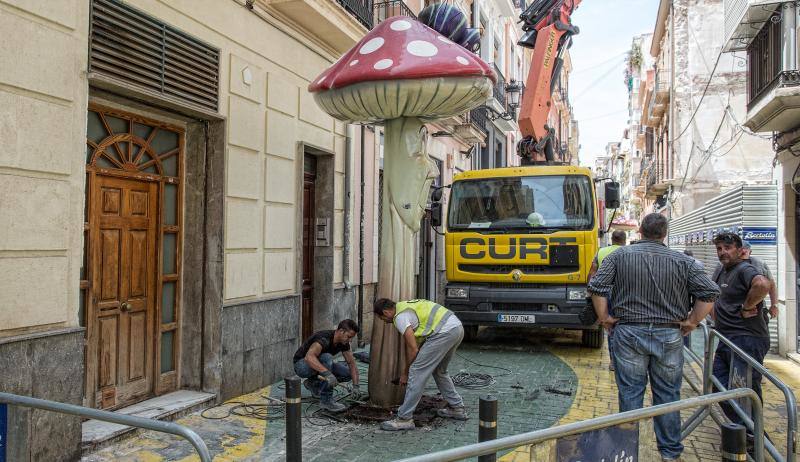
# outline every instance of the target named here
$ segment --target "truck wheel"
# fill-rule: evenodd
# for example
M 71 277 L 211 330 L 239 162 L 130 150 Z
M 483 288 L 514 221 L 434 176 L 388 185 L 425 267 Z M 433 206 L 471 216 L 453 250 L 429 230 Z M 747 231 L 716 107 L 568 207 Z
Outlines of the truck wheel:
M 602 328 L 598 329 L 588 329 L 582 331 L 582 346 L 596 349 L 601 347 L 603 339 L 603 329 Z
M 476 326 L 472 325 L 470 326 L 464 326 L 464 341 L 468 342 L 472 342 L 476 340 L 478 332 L 479 326 Z

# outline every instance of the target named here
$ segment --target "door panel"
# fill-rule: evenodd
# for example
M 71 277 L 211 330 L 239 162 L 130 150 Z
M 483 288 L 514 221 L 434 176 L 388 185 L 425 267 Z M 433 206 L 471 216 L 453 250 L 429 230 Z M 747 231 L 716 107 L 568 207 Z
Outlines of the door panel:
M 99 209 L 90 219 L 92 232 L 99 236 L 92 251 L 96 272 L 93 287 L 97 291 L 95 309 L 89 321 L 99 327 L 97 339 L 90 336 L 90 342 L 96 342 L 96 348 L 90 348 L 95 352 L 98 365 L 94 404 L 103 409 L 117 408 L 146 398 L 153 393 L 156 290 L 156 252 L 158 183 L 128 179 L 97 176 L 93 189 Z
M 99 356 L 98 381 L 99 388 L 115 385 L 117 374 L 117 356 L 118 334 L 118 314 L 114 314 L 102 316 L 99 320 L 99 351 L 101 352 Z

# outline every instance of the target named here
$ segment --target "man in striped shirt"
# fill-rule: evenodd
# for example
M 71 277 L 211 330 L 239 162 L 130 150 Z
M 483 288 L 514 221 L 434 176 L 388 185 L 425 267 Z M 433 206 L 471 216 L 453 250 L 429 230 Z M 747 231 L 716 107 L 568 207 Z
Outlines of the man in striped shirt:
M 654 405 L 679 401 L 682 379 L 683 355 L 682 336 L 694 330 L 712 309 L 714 300 L 719 296 L 719 288 L 696 263 L 693 258 L 667 248 L 662 241 L 667 235 L 667 219 L 660 214 L 652 213 L 643 218 L 640 228 L 641 240 L 634 244 L 618 249 L 607 257 L 589 284 L 588 290 L 591 294 L 599 322 L 608 330 L 614 330 L 613 336 L 619 407 L 620 412 L 641 408 L 649 376 Z M 675 412 L 654 418 L 654 428 L 659 449 L 663 461 L 679 461 L 682 451 L 680 414 Z M 609 316 L 607 296 L 614 309 L 614 316 Z M 690 312 L 687 304 L 691 295 L 695 302 Z

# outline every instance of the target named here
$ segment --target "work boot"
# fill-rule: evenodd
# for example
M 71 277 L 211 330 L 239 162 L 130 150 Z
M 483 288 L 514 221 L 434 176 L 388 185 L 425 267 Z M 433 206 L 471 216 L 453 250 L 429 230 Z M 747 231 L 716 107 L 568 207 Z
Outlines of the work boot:
M 315 383 L 310 380 L 312 379 L 305 379 L 303 382 L 304 387 L 311 392 L 313 398 L 319 399 L 320 397 L 320 393 L 319 388 Z
M 330 412 L 334 413 L 338 413 L 344 411 L 348 407 L 332 399 L 329 400 L 324 400 L 320 402 L 320 407 Z
M 413 419 L 406 419 L 394 418 L 394 419 L 387 421 L 382 422 L 380 427 L 382 430 L 389 431 L 414 430 L 415 426 Z
M 448 407 L 437 410 L 437 415 L 440 417 L 453 419 L 458 420 L 467 420 L 468 418 L 465 407 L 463 405 L 461 406 L 453 407 L 448 405 Z

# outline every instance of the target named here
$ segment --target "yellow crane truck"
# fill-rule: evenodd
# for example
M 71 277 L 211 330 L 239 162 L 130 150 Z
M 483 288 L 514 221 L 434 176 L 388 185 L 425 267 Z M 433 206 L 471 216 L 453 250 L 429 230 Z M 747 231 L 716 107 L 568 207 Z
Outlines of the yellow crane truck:
M 584 326 L 579 320 L 579 314 L 587 302 L 587 276 L 598 247 L 600 231 L 598 208 L 605 204 L 609 209 L 619 206 L 618 183 L 605 182 L 604 201 L 598 202 L 591 169 L 567 165 L 536 165 L 529 166 L 467 171 L 456 176 L 452 183 L 445 231 L 446 273 L 445 305 L 454 312 L 464 324 L 467 338 L 475 337 L 479 325 L 577 329 L 582 330 L 582 344 L 597 349 L 602 343 L 602 330 L 596 326 Z

